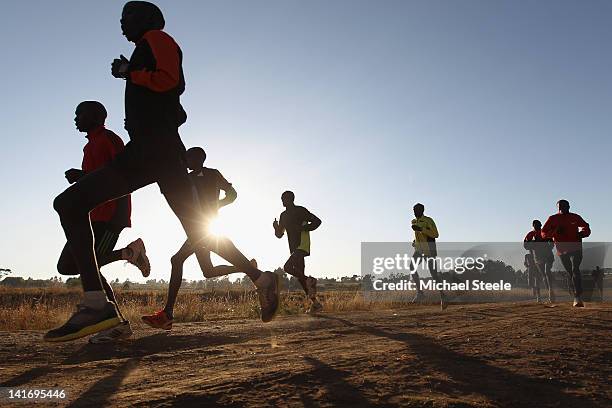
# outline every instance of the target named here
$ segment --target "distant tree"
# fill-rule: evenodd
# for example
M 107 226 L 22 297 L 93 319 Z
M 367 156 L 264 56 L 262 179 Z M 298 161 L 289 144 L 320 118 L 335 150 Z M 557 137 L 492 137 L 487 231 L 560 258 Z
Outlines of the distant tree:
M 0 280 L 4 277 L 11 273 L 12 272 L 11 269 L 1 268 L 0 269 Z

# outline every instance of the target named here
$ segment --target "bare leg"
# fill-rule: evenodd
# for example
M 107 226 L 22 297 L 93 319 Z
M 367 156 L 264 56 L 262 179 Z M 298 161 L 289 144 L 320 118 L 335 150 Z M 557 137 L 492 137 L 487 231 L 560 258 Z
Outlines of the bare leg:
M 176 300 L 176 298 L 182 283 L 183 271 L 183 265 L 185 261 L 193 252 L 187 240 L 175 255 L 172 256 L 171 261 L 172 266 L 168 292 L 168 296 L 164 310 L 170 319 L 173 317 L 173 310 Z
M 250 279 L 255 282 L 259 277 L 261 272 L 251 264 L 249 260 L 239 251 L 229 239 L 225 238 L 217 238 L 206 233 L 200 220 L 200 212 L 196 207 L 193 197 L 190 185 L 179 186 L 171 192 L 164 192 L 167 201 L 173 211 L 179 219 L 188 237 L 188 242 L 193 249 L 202 246 L 209 248 L 223 258 L 249 276 Z
M 564 267 L 566 271 L 570 277 L 573 283 L 574 289 L 574 296 L 579 297 L 582 295 L 582 286 L 581 277 L 580 266 L 582 259 L 582 253 L 578 252 L 573 253 L 560 255 L 560 258 Z
M 297 278 L 304 291 L 308 294 L 307 285 L 307 278 L 305 275 L 305 265 L 304 258 L 301 254 L 294 252 L 289 258 L 285 264 L 284 269 L 286 273 Z
M 164 309 L 169 318 L 173 318 L 173 310 L 180 287 L 182 283 L 183 269 L 184 262 L 194 253 L 187 240 L 175 255 L 172 256 L 171 261 L 172 269 L 166 305 Z M 232 273 L 240 272 L 235 266 L 213 266 L 210 257 L 210 251 L 205 248 L 199 248 L 195 253 L 205 278 L 209 278 L 228 275 Z
M 420 286 L 420 278 L 417 271 L 416 272 L 417 267 L 415 265 L 416 262 L 415 259 L 419 259 L 421 258 L 417 256 L 417 257 L 413 256 L 410 263 L 410 273 L 414 282 L 416 286 L 417 295 L 417 299 L 418 297 L 423 295 L 423 292 Z
M 67 243 L 63 249 L 58 260 L 57 269 L 60 274 L 66 276 L 78 276 L 79 274 L 73 254 Z M 117 301 L 114 292 L 109 284 L 102 274 L 100 274 L 100 277 L 103 289 L 109 301 L 113 302 L 117 306 Z M 116 309 L 122 319 L 126 320 L 121 313 L 119 308 L 116 306 Z

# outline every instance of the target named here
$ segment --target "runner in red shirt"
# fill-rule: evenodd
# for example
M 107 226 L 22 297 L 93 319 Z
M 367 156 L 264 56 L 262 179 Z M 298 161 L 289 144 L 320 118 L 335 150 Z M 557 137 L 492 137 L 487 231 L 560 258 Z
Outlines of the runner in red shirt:
M 64 325 L 47 332 L 45 339 L 52 342 L 69 341 L 120 325 L 121 320 L 113 303 L 109 301 L 100 281 L 98 264 L 93 250 L 94 240 L 88 213 L 100 204 L 122 197 L 153 183 L 157 183 L 168 204 L 181 223 L 193 248 L 204 245 L 247 274 L 257 288 L 262 321 L 269 322 L 275 317 L 279 307 L 279 277 L 270 271 L 263 272 L 254 267 L 228 238 L 215 239 L 202 229 L 185 162 L 185 148 L 178 129 L 188 119 L 179 99 L 186 88 L 182 67 L 183 53 L 175 40 L 164 31 L 165 20 L 161 11 L 156 5 L 145 1 L 129 1 L 123 8 L 120 22 L 122 31 L 128 41 L 133 42 L 135 46 L 130 58 L 116 58 L 111 65 L 111 75 L 125 82 L 125 127 L 130 138 L 123 151 L 116 155 L 109 164 L 86 175 L 56 197 L 52 205 L 58 214 L 81 276 L 83 291 L 83 300 L 80 306 Z
M 138 267 L 146 278 L 150 272 L 150 267 L 143 241 L 138 239 L 122 249 L 113 250 L 123 229 L 131 226 L 131 202 L 130 195 L 98 205 L 90 213 L 90 219 L 95 240 L 95 253 L 100 267 L 119 260 L 125 260 Z M 84 101 L 77 106 L 75 114 L 75 126 L 81 132 L 86 133 L 88 141 L 83 150 L 82 169 L 73 168 L 66 171 L 65 176 L 69 183 L 73 184 L 87 174 L 108 164 L 124 147 L 123 142 L 119 136 L 104 127 L 107 114 L 105 107 L 98 101 Z M 130 337 L 132 333 L 129 321 L 122 316 L 122 323 L 116 327 L 99 333 L 89 339 L 91 343 L 100 343 Z M 71 249 L 67 242 L 62 251 L 57 266 L 58 272 L 63 275 L 76 275 L 80 274 Z M 104 276 L 100 275 L 102 286 L 108 298 L 113 304 L 117 305 L 114 293 Z
M 558 213 L 550 216 L 542 228 L 542 233 L 544 238 L 548 238 L 553 240 L 560 259 L 566 271 L 572 279 L 574 286 L 574 307 L 585 307 L 582 298 L 582 287 L 580 267 L 582 259 L 582 239 L 590 236 L 591 232 L 589 225 L 580 215 L 569 212 L 570 206 L 568 200 L 558 200 Z
M 524 248 L 530 251 L 534 261 L 534 266 L 539 276 L 536 282 L 543 278 L 548 288 L 549 296 L 548 303 L 553 303 L 555 299 L 554 292 L 552 286 L 553 281 L 551 271 L 554 259 L 552 250 L 553 244 L 552 239 L 544 238 L 542 232 L 542 222 L 535 219 L 532 223 L 533 229 L 524 237 Z M 539 285 L 534 289 L 536 292 L 536 301 L 540 301 Z

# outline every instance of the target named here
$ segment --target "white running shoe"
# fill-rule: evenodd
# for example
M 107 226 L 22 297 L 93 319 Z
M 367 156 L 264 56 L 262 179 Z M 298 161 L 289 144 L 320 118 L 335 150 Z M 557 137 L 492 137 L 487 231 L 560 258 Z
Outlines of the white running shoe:
M 99 344 L 112 342 L 123 339 L 126 339 L 132 336 L 133 332 L 130 325 L 129 321 L 122 321 L 119 325 L 114 327 L 98 333 L 89 339 L 89 343 L 94 344 Z
M 584 307 L 584 304 L 581 298 L 581 297 L 578 296 L 574 298 L 573 307 Z
M 126 260 L 137 267 L 145 278 L 149 276 L 151 268 L 149 260 L 146 254 L 146 249 L 143 241 L 139 238 L 131 243 L 127 246 L 132 252 L 131 256 Z

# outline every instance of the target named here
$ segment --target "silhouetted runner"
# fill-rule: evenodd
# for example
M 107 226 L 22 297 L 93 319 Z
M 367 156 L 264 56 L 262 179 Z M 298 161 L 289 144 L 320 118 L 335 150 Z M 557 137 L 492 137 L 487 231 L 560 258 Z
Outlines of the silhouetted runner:
M 527 281 L 528 287 L 532 288 L 532 293 L 535 298 L 537 303 L 541 303 L 540 292 L 540 283 L 541 279 L 539 271 L 536 266 L 533 253 L 529 252 L 524 256 L 524 264 L 527 276 Z
M 219 209 L 234 202 L 237 197 L 237 192 L 218 170 L 205 167 L 206 153 L 200 146 L 188 149 L 186 155 L 188 167 L 192 170 L 189 174 L 200 210 L 200 217 L 203 229 L 208 229 L 210 223 L 217 215 Z M 172 255 L 171 261 L 172 269 L 168 292 L 168 296 L 165 308 L 151 315 L 142 316 L 142 320 L 151 327 L 170 330 L 174 319 L 173 312 L 176 298 L 182 283 L 184 263 L 194 252 L 205 278 L 210 278 L 228 275 L 232 273 L 242 272 L 237 267 L 228 265 L 213 266 L 210 254 L 212 250 L 203 245 L 194 250 L 187 240 L 176 254 Z M 257 268 L 257 263 L 252 259 L 251 264 Z M 224 192 L 224 198 L 220 199 L 220 191 Z
M 600 301 L 603 302 L 603 291 L 604 271 L 598 266 L 596 266 L 596 267 L 591 273 L 592 278 L 593 282 L 593 291 L 595 292 L 599 292 L 600 297 Z
M 319 312 L 323 308 L 316 295 L 316 288 L 317 280 L 313 277 L 305 275 L 305 257 L 310 256 L 310 232 L 318 228 L 321 224 L 321 220 L 305 208 L 294 204 L 295 196 L 293 192 L 289 191 L 285 191 L 281 196 L 281 200 L 285 210 L 280 215 L 279 220 L 275 219 L 273 225 L 276 237 L 281 239 L 286 231 L 287 233 L 290 255 L 284 266 L 285 272 L 297 278 L 312 303 L 308 313 L 314 313 Z
M 435 259 L 437 255 L 436 238 L 440 237 L 434 219 L 424 215 L 425 206 L 418 202 L 413 208 L 415 217 L 411 222 L 411 227 L 414 232 L 415 237 L 413 241 L 414 252 L 411 264 L 411 274 L 417 287 L 417 293 L 412 302 L 414 303 L 422 301 L 424 295 L 420 285 L 420 278 L 416 269 L 415 263 L 424 261 L 426 262 L 430 273 L 435 282 L 441 282 L 436 266 Z M 447 299 L 444 292 L 440 290 L 440 305 L 442 310 L 447 309 Z
M 98 267 L 93 249 L 94 241 L 88 215 L 91 210 L 101 203 L 124 196 L 149 184 L 156 183 L 185 230 L 190 243 L 195 249 L 203 244 L 210 248 L 210 238 L 200 227 L 199 212 L 195 203 L 185 161 L 185 149 L 178 132 L 178 127 L 186 121 L 186 115 L 180 103 L 180 97 L 185 88 L 182 66 L 182 51 L 174 40 L 163 30 L 165 22 L 161 11 L 152 3 L 137 1 L 125 3 L 120 23 L 124 34 L 136 46 L 129 61 L 123 56 L 112 63 L 112 75 L 126 81 L 125 96 L 125 127 L 131 137 L 125 148 L 107 166 L 86 175 L 54 199 L 54 207 L 58 213 L 81 276 L 84 293 L 83 302 L 64 325 L 47 333 L 44 338 L 49 341 L 65 341 L 78 338 L 117 326 L 121 321 L 113 303 L 108 300 L 103 290 Z M 215 252 L 248 275 L 258 289 L 262 320 L 266 322 L 274 318 L 278 307 L 278 277 L 270 272 L 261 272 L 225 237 L 215 244 Z
M 542 233 L 544 238 L 549 238 L 554 241 L 557 252 L 565 270 L 573 281 L 574 291 L 573 307 L 584 307 L 582 297 L 582 285 L 580 267 L 582 259 L 582 239 L 588 237 L 591 233 L 589 225 L 580 215 L 569 212 L 570 208 L 570 203 L 566 200 L 558 200 L 558 213 L 550 216 L 542 228 Z
M 539 282 L 542 278 L 546 283 L 548 290 L 548 299 L 549 303 L 553 303 L 555 299 L 553 287 L 553 279 L 551 270 L 554 260 L 553 250 L 554 244 L 550 238 L 544 238 L 542 232 L 542 224 L 538 219 L 532 222 L 533 229 L 524 237 L 524 248 L 529 250 L 534 262 L 534 266 L 539 276 L 535 280 L 538 285 L 534 288 L 534 292 L 537 302 L 540 302 L 540 292 Z
M 130 195 L 118 199 L 100 204 L 89 213 L 96 245 L 94 251 L 100 267 L 119 260 L 125 260 L 137 266 L 145 278 L 150 272 L 150 267 L 145 248 L 141 239 L 137 239 L 126 247 L 118 250 L 113 250 L 123 229 L 130 226 L 131 206 Z M 104 127 L 107 114 L 106 108 L 98 101 L 83 101 L 77 107 L 75 113 L 75 125 L 78 130 L 87 134 L 88 141 L 83 150 L 82 169 L 73 168 L 66 171 L 65 176 L 69 183 L 75 183 L 87 174 L 100 168 L 107 164 L 120 152 L 124 149 L 124 144 L 120 137 Z M 100 343 L 130 337 L 132 333 L 129 321 L 121 315 L 112 288 L 101 273 L 100 278 L 106 296 L 116 307 L 122 322 L 117 327 L 106 330 L 89 339 L 91 343 Z M 80 275 L 69 245 L 65 244 L 57 264 L 57 271 L 63 275 Z

